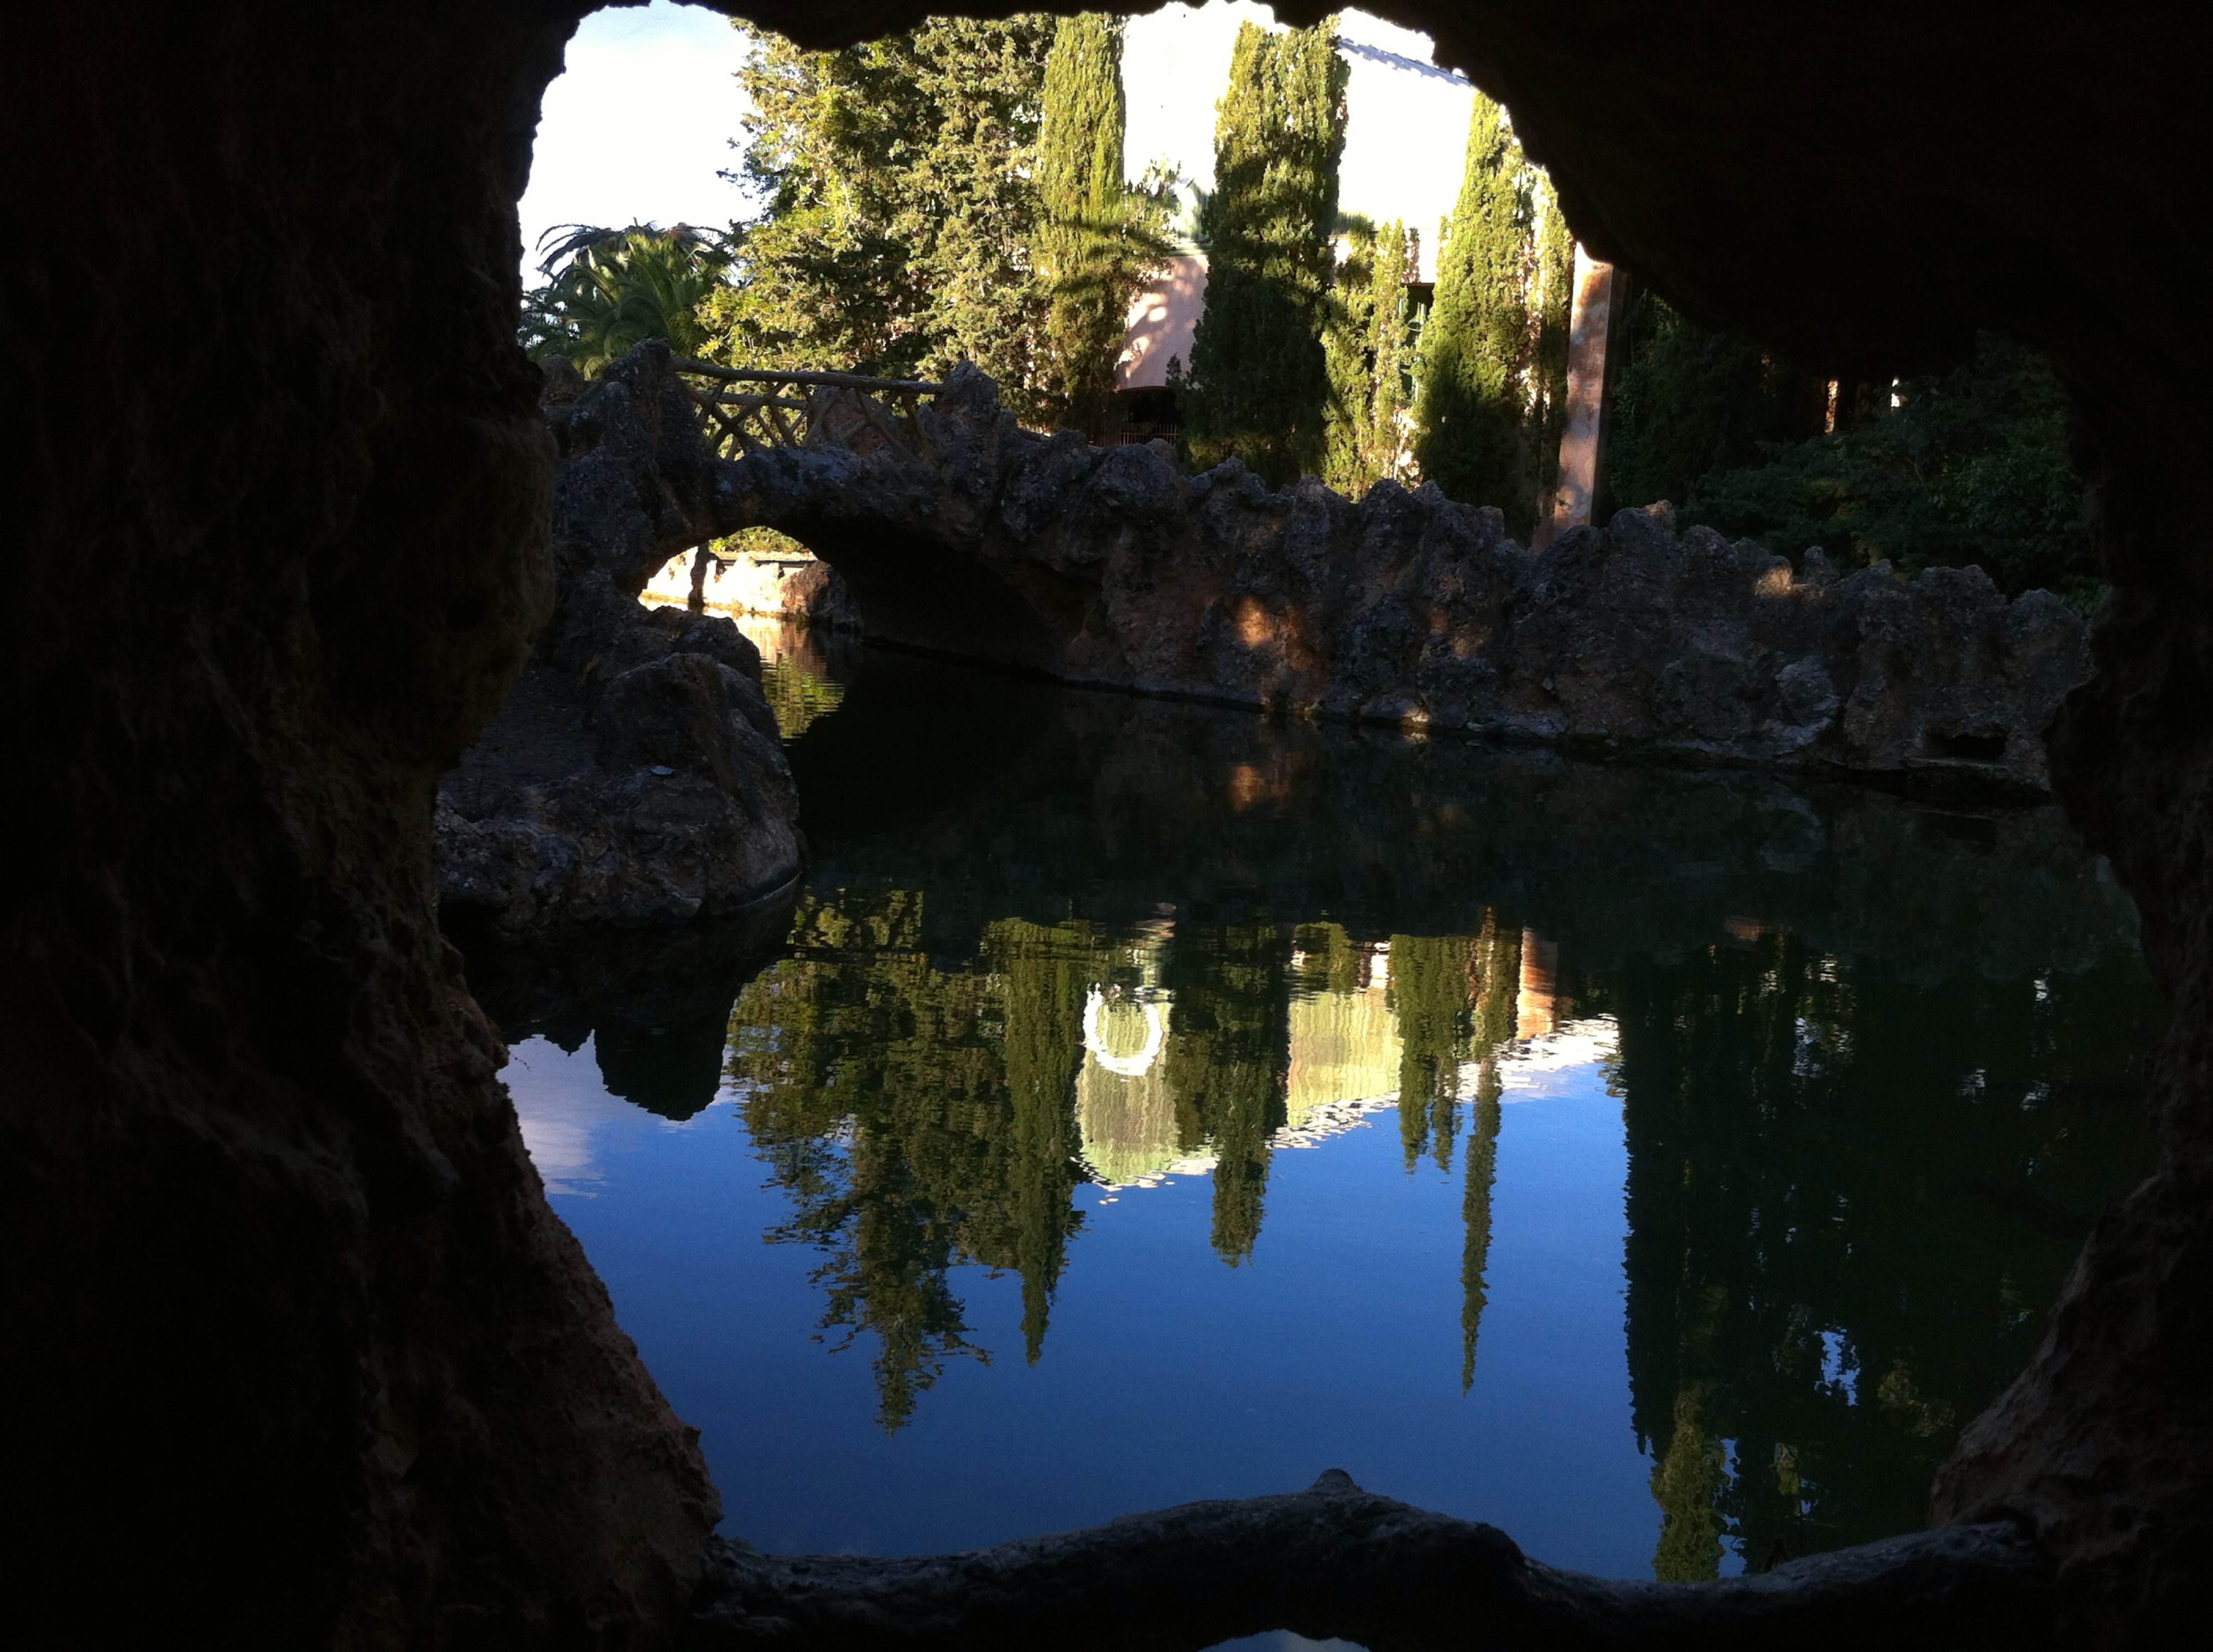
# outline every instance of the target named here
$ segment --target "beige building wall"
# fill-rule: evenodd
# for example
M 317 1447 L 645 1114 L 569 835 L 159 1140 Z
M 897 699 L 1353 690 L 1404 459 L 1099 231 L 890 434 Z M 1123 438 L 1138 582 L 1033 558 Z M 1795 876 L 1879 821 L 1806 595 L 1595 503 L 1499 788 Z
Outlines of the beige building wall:
M 1303 1125 L 1320 1107 L 1338 1101 L 1369 1099 L 1394 1092 L 1399 1086 L 1401 1050 L 1395 1015 L 1387 1003 L 1387 984 L 1379 982 L 1362 991 L 1324 993 L 1293 999 L 1289 1006 L 1289 1069 L 1287 1088 L 1288 1125 L 1295 1129 Z
M 1190 368 L 1194 330 L 1204 310 L 1208 267 L 1204 255 L 1193 252 L 1174 256 L 1154 283 L 1135 299 L 1128 317 L 1124 349 L 1117 367 L 1117 388 L 1123 390 L 1165 387 L 1170 358 L 1180 359 L 1186 371 Z

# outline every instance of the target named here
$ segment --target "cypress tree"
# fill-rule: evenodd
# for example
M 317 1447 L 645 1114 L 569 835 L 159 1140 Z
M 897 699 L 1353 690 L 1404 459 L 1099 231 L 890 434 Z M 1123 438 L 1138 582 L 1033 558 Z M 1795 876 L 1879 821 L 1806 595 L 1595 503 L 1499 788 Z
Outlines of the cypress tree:
M 1482 978 L 1473 1013 L 1470 1049 L 1479 1063 L 1471 1138 L 1466 1157 L 1463 1201 L 1462 1312 L 1462 1392 L 1472 1387 L 1482 1315 L 1487 1303 L 1487 1263 L 1491 1232 L 1497 1143 L 1501 1128 L 1503 1086 L 1497 1066 L 1497 1048 L 1513 1035 L 1520 960 L 1520 934 L 1510 930 L 1502 931 L 1495 912 L 1488 913 L 1473 946 Z
M 1558 454 L 1565 424 L 1575 242 L 1549 181 L 1538 221 L 1534 283 L 1534 353 L 1529 411 L 1531 497 L 1533 517 L 1541 521 L 1551 510 L 1558 484 Z
M 1352 232 L 1350 254 L 1337 271 L 1338 296 L 1326 342 L 1330 381 L 1325 480 L 1339 492 L 1356 499 L 1376 481 L 1398 474 L 1401 442 L 1399 415 L 1405 402 L 1410 351 L 1407 288 L 1409 237 L 1403 223 L 1396 220 L 1375 231 L 1357 225 Z
M 1478 93 L 1474 99 L 1462 185 L 1440 259 L 1435 303 L 1422 348 L 1419 457 L 1424 475 L 1455 500 L 1503 508 L 1511 528 L 1524 529 L 1533 513 L 1521 463 L 1527 400 L 1525 385 L 1530 346 L 1525 272 L 1531 250 L 1529 198 L 1523 159 L 1500 106 Z
M 1276 33 L 1244 22 L 1235 44 L 1228 86 L 1217 107 L 1215 188 L 1201 211 L 1199 238 L 1210 258 L 1206 308 L 1194 335 L 1185 416 L 1194 457 L 1209 465 L 1234 453 L 1269 481 L 1282 484 L 1321 466 L 1328 380 L 1323 342 L 1345 123 L 1346 66 L 1335 52 L 1333 17 L 1310 29 Z
M 1325 408 L 1325 457 L 1321 474 L 1327 485 L 1345 497 L 1357 498 L 1367 487 L 1363 439 L 1368 407 L 1373 391 L 1366 349 L 1372 326 L 1375 300 L 1374 276 L 1377 237 L 1374 226 L 1363 218 L 1350 224 L 1346 255 L 1335 271 L 1324 345 L 1329 396 Z
M 1121 18 L 1087 13 L 1060 20 L 1045 68 L 1037 176 L 1039 210 L 1036 265 L 1048 292 L 1041 375 L 1045 399 L 1056 420 L 1095 434 L 1103 425 L 1131 295 L 1123 229 L 1130 213 L 1130 193 L 1123 182 L 1125 104 L 1120 70 L 1124 26 Z

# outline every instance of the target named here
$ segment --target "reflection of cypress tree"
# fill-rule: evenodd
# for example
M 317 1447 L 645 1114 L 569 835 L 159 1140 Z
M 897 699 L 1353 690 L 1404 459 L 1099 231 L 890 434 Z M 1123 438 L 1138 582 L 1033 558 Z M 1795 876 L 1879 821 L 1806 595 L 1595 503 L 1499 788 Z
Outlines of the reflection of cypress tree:
M 1814 954 L 1794 938 L 1770 936 L 1747 947 L 1716 946 L 1667 966 L 1637 959 L 1619 977 L 1619 1068 L 1628 1147 L 1627 1334 L 1634 1426 L 1667 1469 L 1655 1491 L 1681 1518 L 1662 1551 L 1677 1566 L 1706 1549 L 1690 1514 L 1709 1447 L 1683 1436 L 1677 1412 L 1691 1395 L 1703 1438 L 1734 1440 L 1741 1473 L 1707 1500 L 1742 1553 L 1759 1560 L 1779 1538 L 1794 1554 L 1911 1526 L 1958 1426 L 1997 1393 L 2032 1351 L 2042 1315 L 2100 1202 L 2126 1184 L 2145 1141 L 2140 1119 L 2100 1088 L 2127 1072 L 2117 1045 L 2073 1032 L 2106 1017 L 2116 1029 L 2143 1030 L 2126 976 L 1913 983 Z M 2057 1048 L 2093 1052 L 2062 1066 Z
M 1462 1325 L 1463 1357 L 1461 1377 L 1464 1393 L 1472 1385 L 1481 1315 L 1487 1302 L 1486 1278 L 1503 1089 L 1494 1052 L 1513 1034 L 1515 1003 L 1519 978 L 1520 930 L 1499 924 L 1495 913 L 1486 912 L 1481 931 L 1468 943 L 1476 997 L 1471 1017 L 1470 1052 L 1480 1063 L 1463 1195 Z
M 1259 1233 L 1269 1164 L 1268 1137 L 1284 1119 L 1289 1057 L 1288 948 L 1283 933 L 1270 926 L 1249 926 L 1180 936 L 1170 966 L 1174 989 L 1173 1029 L 1164 1058 L 1188 1150 L 1204 1140 L 1216 1154 L 1211 1243 L 1233 1265 L 1250 1254 Z
M 1297 926 L 1293 934 L 1294 951 L 1302 955 L 1297 972 L 1297 984 L 1303 991 L 1346 993 L 1359 990 L 1363 984 L 1363 970 L 1370 955 L 1367 947 L 1354 944 L 1342 925 L 1327 921 Z
M 1692 1383 L 1679 1393 L 1673 1405 L 1670 1443 L 1652 1470 L 1651 1486 L 1663 1514 L 1653 1564 L 1655 1579 L 1664 1582 L 1708 1582 L 1719 1576 L 1722 1551 L 1722 1521 L 1715 1505 L 1726 1478 L 1726 1457 L 1721 1442 L 1704 1432 L 1700 1414 L 1701 1387 Z
M 1503 1091 L 1494 1057 L 1485 1055 L 1479 1069 L 1472 1137 L 1466 1161 L 1463 1205 L 1464 1241 L 1461 1278 L 1463 1291 L 1461 1320 L 1463 1350 L 1461 1377 L 1463 1393 L 1471 1387 L 1481 1316 L 1487 1301 L 1486 1270 L 1491 1227 L 1491 1199 L 1496 1173 L 1497 1147 L 1502 1116 L 1500 1100 Z
M 1476 1003 L 1472 1020 L 1471 1050 L 1478 1057 L 1486 1055 L 1515 1035 L 1521 964 L 1521 930 L 1513 924 L 1501 923 L 1496 911 L 1487 911 L 1472 947 L 1476 978 Z
M 919 1393 L 933 1385 L 948 1358 L 965 1355 L 988 1362 L 988 1353 L 967 1340 L 963 1305 L 951 1290 L 946 1274 L 954 1257 L 947 1223 L 930 1219 L 927 1201 L 903 1157 L 900 1143 L 872 1131 L 857 1136 L 850 1155 L 851 1174 L 845 1198 L 818 1205 L 771 1237 L 804 1239 L 829 1251 L 830 1258 L 812 1277 L 826 1289 L 823 1328 L 844 1327 L 843 1348 L 865 1331 L 875 1335 L 879 1350 L 873 1362 L 878 1393 L 878 1423 L 890 1434 L 910 1419 Z M 850 1243 L 839 1244 L 840 1232 L 850 1226 Z
M 1390 1001 L 1396 1015 L 1401 1043 L 1399 1113 L 1406 1165 L 1410 1170 L 1434 1134 L 1436 1160 L 1441 1168 L 1449 1172 L 1455 1128 L 1459 1067 L 1470 1029 L 1470 942 L 1466 936 L 1393 936 L 1390 944 Z
M 1067 934 L 1010 919 L 993 927 L 1006 984 L 1004 1056 L 1013 1124 L 1013 1181 L 1009 1192 L 1015 1263 L 1022 1280 L 1026 1354 L 1033 1364 L 1040 1355 L 1051 1299 L 1064 1261 L 1065 1241 L 1078 1221 L 1070 1199 L 1078 1175 L 1073 1106 L 1075 1077 L 1081 1061 L 1082 1002 L 1090 972 L 1084 954 L 1069 945 Z

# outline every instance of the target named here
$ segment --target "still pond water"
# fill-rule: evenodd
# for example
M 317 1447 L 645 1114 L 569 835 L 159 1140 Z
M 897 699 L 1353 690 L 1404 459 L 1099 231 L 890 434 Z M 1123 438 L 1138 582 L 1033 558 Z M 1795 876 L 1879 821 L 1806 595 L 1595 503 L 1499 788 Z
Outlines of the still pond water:
M 1609 1575 L 1698 1578 L 1912 1527 L 1954 1436 L 2022 1363 L 2093 1215 L 2149 1162 L 2137 1069 L 2162 1013 L 2137 954 L 2129 903 L 2051 811 L 1937 811 L 1861 790 L 1808 791 L 1760 778 L 1605 767 L 1068 691 L 887 655 L 826 662 L 799 648 L 770 669 L 807 807 L 814 859 L 789 927 L 621 939 L 483 965 L 480 988 L 514 1046 L 507 1077 L 540 1170 L 678 1412 L 699 1428 L 733 1534 L 770 1550 L 901 1553 L 966 1548 L 1185 1500 L 1302 1488 L 1332 1466 L 1378 1492 L 1502 1526 L 1539 1558 Z

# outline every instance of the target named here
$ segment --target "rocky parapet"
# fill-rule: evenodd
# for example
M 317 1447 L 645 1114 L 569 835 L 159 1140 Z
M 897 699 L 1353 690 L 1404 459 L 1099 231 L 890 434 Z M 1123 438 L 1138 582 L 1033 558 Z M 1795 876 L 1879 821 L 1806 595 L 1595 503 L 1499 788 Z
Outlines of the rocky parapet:
M 2049 592 L 2007 600 L 1978 570 L 1935 569 L 1907 582 L 1883 564 L 1840 578 L 1816 551 L 1798 564 L 1698 526 L 1679 530 L 1668 506 L 1624 512 L 1533 553 L 1503 536 L 1500 513 L 1386 481 L 1355 503 L 1312 479 L 1272 491 L 1236 461 L 1186 477 L 1164 444 L 1095 448 L 1070 431 L 1046 436 L 1018 428 L 988 377 L 964 365 L 923 414 L 933 457 L 823 442 L 713 460 L 698 446 L 668 458 L 661 509 L 712 533 L 767 525 L 799 539 L 843 574 L 874 637 L 1033 669 L 1069 681 L 1558 746 L 1583 753 L 1837 773 L 1954 790 L 2048 795 L 2043 731 L 2091 668 L 2085 622 Z M 666 451 L 681 390 L 650 346 L 625 361 L 641 453 Z M 637 538 L 643 512 L 607 513 L 593 530 L 612 545 Z

